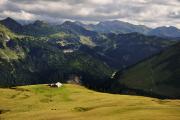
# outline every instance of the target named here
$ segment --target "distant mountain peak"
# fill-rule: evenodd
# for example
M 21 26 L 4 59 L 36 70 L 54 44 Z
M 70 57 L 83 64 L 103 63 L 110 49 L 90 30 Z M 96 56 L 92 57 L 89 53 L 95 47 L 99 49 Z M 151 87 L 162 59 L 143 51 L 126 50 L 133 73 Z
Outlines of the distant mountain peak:
M 9 17 L 8 17 L 3 20 L 4 21 L 15 21 L 15 20 Z
M 15 20 L 9 17 L 8 17 L 3 20 Z
M 76 25 L 74 22 L 70 21 L 66 21 L 61 25 Z
M 5 19 L 0 21 L 0 24 L 4 25 L 6 27 L 12 31 L 16 33 L 17 31 L 21 30 L 22 26 L 22 25 L 15 20 L 9 17 L 8 17 Z
M 77 29 L 81 28 L 84 29 L 82 26 L 74 22 L 70 21 L 66 21 L 62 24 L 60 25 L 65 27 L 72 28 L 79 28 Z
M 126 22 L 117 20 L 113 20 L 111 21 L 102 21 L 100 22 L 96 25 L 92 26 L 92 31 L 93 29 L 98 32 L 108 33 L 112 32 L 110 33 L 126 33 L 137 32 L 145 34 L 146 33 L 151 29 L 143 25 L 136 25 Z
M 163 37 L 170 37 L 174 38 L 178 37 L 176 38 L 180 37 L 180 29 L 177 28 L 173 26 L 161 26 L 163 27 L 158 27 L 154 29 L 149 32 L 149 35 L 153 35 Z
M 81 26 L 85 25 L 85 24 L 79 21 L 75 21 L 74 23 Z
M 20 25 L 17 21 L 12 18 L 8 17 L 6 19 L 2 20 L 1 19 L 1 23 L 8 23 L 13 24 Z
M 40 20 L 36 20 L 33 24 L 34 25 L 40 26 L 44 25 L 48 25 L 49 24 L 45 21 Z
M 157 29 L 179 29 L 173 26 L 162 26 L 160 27 L 154 28 Z
M 102 21 L 98 23 L 101 24 L 105 24 L 103 25 L 110 24 L 130 24 L 130 23 L 122 21 L 117 20 L 113 20 L 111 21 Z

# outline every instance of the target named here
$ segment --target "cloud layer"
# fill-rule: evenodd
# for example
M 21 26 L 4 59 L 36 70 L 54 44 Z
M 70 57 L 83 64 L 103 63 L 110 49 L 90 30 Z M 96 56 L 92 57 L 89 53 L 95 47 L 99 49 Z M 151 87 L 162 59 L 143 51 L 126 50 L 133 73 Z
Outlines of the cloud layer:
M 57 21 L 72 20 L 77 20 L 87 22 L 93 22 L 118 19 L 136 24 L 143 24 L 147 25 L 151 27 L 155 27 L 165 25 L 170 25 L 175 26 L 180 28 L 180 0 L 0 0 L 0 18 L 2 19 L 6 17 L 11 17 L 18 20 L 34 20 L 39 19 L 53 22 Z

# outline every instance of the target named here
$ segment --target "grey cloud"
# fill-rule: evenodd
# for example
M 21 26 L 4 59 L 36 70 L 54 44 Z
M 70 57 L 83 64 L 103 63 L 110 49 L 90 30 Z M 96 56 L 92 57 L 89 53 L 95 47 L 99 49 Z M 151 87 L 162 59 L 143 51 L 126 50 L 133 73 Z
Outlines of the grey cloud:
M 180 20 L 180 10 L 178 11 L 169 13 L 169 17 L 174 18 L 176 18 Z
M 0 18 L 10 17 L 14 17 L 16 19 L 28 19 L 33 20 L 38 19 L 50 21 L 59 21 L 68 19 L 72 20 L 89 21 L 95 22 L 98 21 L 111 20 L 115 19 L 129 21 L 134 21 L 134 23 L 143 24 L 147 24 L 148 26 L 159 25 L 163 25 L 170 24 L 175 26 L 180 27 L 180 24 L 176 21 L 178 21 L 180 17 L 179 13 L 180 9 L 180 0 L 1 0 L 4 2 L 0 3 Z

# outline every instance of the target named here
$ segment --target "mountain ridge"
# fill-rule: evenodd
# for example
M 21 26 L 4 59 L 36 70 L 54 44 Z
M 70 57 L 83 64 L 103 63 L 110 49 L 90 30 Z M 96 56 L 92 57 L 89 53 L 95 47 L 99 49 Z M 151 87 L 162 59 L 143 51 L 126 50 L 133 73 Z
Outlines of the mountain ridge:
M 180 29 L 177 28 L 173 26 L 167 27 L 164 26 L 155 28 L 150 28 L 144 25 L 135 25 L 130 23 L 117 20 L 109 21 L 103 21 L 96 24 L 85 24 L 79 21 L 72 22 L 70 21 L 66 21 L 61 24 L 57 25 L 53 25 L 48 23 L 48 22 L 37 20 L 32 23 L 22 25 L 14 20 L 14 19 L 8 17 L 8 18 L 5 19 L 0 21 L 0 23 L 4 25 L 14 32 L 23 33 L 25 34 L 28 33 L 28 35 L 35 35 L 35 33 L 30 33 L 32 32 L 28 30 L 30 26 L 30 28 L 34 28 L 34 31 L 40 32 L 41 31 L 44 29 L 47 29 L 47 31 L 43 33 L 43 32 L 41 33 L 42 35 L 49 34 L 55 33 L 59 32 L 58 26 L 61 26 L 61 30 L 63 26 L 66 25 L 70 24 L 70 26 L 73 26 L 78 25 L 80 28 L 80 26 L 86 29 L 87 30 L 102 33 L 118 33 L 116 34 L 123 33 L 130 33 L 137 32 L 145 35 L 162 37 L 165 38 L 179 38 L 180 36 Z M 42 25 L 38 27 L 40 28 L 35 28 L 39 25 L 37 24 Z M 51 33 L 50 31 L 51 28 Z

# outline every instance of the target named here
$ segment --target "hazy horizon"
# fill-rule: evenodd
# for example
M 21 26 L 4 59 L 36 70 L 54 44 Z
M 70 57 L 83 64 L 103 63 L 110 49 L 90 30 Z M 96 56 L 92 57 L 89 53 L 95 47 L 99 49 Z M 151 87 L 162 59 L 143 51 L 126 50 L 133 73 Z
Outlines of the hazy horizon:
M 22 25 L 25 25 L 34 23 L 36 21 L 43 21 L 53 25 L 53 24 L 56 25 L 60 25 L 67 21 L 76 22 L 80 22 L 84 24 L 89 25 L 91 24 L 96 25 L 100 23 L 100 22 L 104 22 L 111 21 L 111 22 L 115 21 L 124 22 L 135 25 L 142 25 L 149 28 L 153 29 L 161 27 L 175 27 L 179 29 L 180 29 L 180 28 L 179 28 L 176 26 L 169 25 L 159 26 L 153 26 L 155 27 L 145 25 L 143 24 L 137 24 L 125 21 L 119 20 L 108 20 L 104 21 L 90 22 L 81 21 L 73 20 L 67 20 L 56 22 L 49 21 L 45 20 L 38 19 L 32 20 L 18 20 L 14 18 L 8 17 L 4 18 L 1 18 L 0 20 L 4 20 L 8 18 L 10 18 L 14 20 Z
M 180 0 L 170 0 L 172 1 L 164 0 L 38 0 L 34 1 L 26 0 L 0 0 L 0 19 L 3 19 L 7 17 L 10 17 L 17 20 L 25 20 L 29 21 L 40 20 L 44 20 L 50 22 L 60 22 L 68 20 L 76 21 L 80 21 L 84 23 L 96 23 L 99 21 L 103 21 L 118 20 L 138 25 L 145 25 L 152 28 L 162 26 L 174 26 L 180 28 L 180 24 L 179 20 L 180 16 Z

